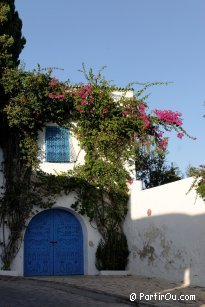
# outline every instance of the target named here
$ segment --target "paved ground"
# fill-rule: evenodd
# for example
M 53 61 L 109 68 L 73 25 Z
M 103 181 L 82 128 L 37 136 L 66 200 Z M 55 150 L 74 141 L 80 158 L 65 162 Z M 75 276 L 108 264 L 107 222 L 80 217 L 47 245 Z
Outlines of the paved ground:
M 0 307 L 15 307 L 19 306 L 26 307 L 39 307 L 77 306 L 117 306 L 121 307 L 126 306 L 150 306 L 171 307 L 186 306 L 205 307 L 205 288 L 199 287 L 186 287 L 183 285 L 171 283 L 161 279 L 150 278 L 131 276 L 77 276 L 55 277 L 37 277 L 33 278 L 5 277 L 0 277 Z M 195 295 L 195 299 L 191 299 L 189 295 Z M 130 301 L 130 293 L 134 293 L 131 297 L 133 301 Z M 143 299 L 139 297 L 144 294 Z M 166 295 L 163 300 L 162 295 Z
M 122 276 L 118 277 L 114 276 L 71 276 L 67 277 L 39 277 L 38 280 L 47 280 L 59 283 L 62 283 L 75 286 L 79 288 L 95 290 L 99 293 L 106 293 L 114 295 L 118 297 L 122 297 L 129 302 L 130 294 L 135 293 L 132 297 L 134 303 L 131 304 L 137 305 L 137 302 L 141 304 L 144 303 L 150 304 L 152 306 L 168 306 L 172 307 L 183 306 L 205 307 L 205 288 L 195 286 L 191 287 L 187 287 L 181 284 L 170 283 L 164 280 L 160 279 L 150 278 L 131 276 Z M 140 293 L 147 296 L 140 299 Z M 195 299 L 191 299 L 189 295 L 195 295 Z M 166 295 L 167 296 L 163 299 L 162 295 Z M 153 295 L 152 300 L 150 295 Z M 171 297 L 172 299 L 168 299 Z
M 0 307 L 62 307 L 69 307 L 67 306 L 75 307 L 79 307 L 87 305 L 93 307 L 108 307 L 114 306 L 125 307 L 132 306 L 122 299 L 118 298 L 117 297 L 91 291 L 85 289 L 81 289 L 60 283 L 56 283 L 47 281 L 30 280 L 18 278 L 0 278 Z

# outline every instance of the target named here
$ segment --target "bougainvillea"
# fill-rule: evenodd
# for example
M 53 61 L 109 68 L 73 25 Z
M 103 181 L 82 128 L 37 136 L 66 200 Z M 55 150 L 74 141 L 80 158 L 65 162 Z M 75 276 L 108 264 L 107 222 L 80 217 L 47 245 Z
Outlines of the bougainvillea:
M 5 194 L 1 200 L 2 216 L 8 218 L 11 231 L 8 244 L 4 246 L 3 261 L 8 267 L 15 254 L 16 244 L 34 205 L 39 204 L 44 207 L 53 203 L 55 196 L 62 192 L 68 194 L 72 191 L 76 192 L 77 198 L 72 207 L 81 214 L 86 214 L 90 219 L 95 221 L 104 241 L 100 246 L 101 250 L 98 254 L 104 255 L 103 249 L 107 246 L 113 246 L 112 256 L 114 260 L 98 261 L 106 267 L 105 261 L 109 262 L 108 268 L 116 267 L 116 260 L 120 258 L 118 269 L 124 268 L 127 260 L 122 263 L 122 255 L 118 255 L 117 245 L 126 243 L 122 229 L 122 224 L 127 212 L 127 206 L 129 186 L 133 181 L 133 176 L 125 166 L 130 163 L 134 163 L 136 148 L 152 143 L 164 150 L 167 146 L 168 138 L 164 135 L 165 131 L 175 130 L 179 138 L 187 134 L 182 127 L 181 115 L 177 112 L 156 110 L 150 113 L 144 98 L 140 96 L 149 85 L 145 85 L 143 89 L 134 93 L 129 87 L 118 91 L 119 95 L 117 100 L 113 97 L 112 92 L 118 90 L 99 75 L 93 76 L 92 69 L 87 77 L 87 83 L 73 86 L 67 82 L 61 82 L 51 76 L 52 70 L 46 72 L 39 69 L 32 72 L 26 72 L 21 69 L 5 70 L 2 82 L 5 92 L 9 97 L 3 111 L 4 116 L 9 128 L 10 138 L 3 150 L 10 146 L 10 153 L 5 162 L 6 190 Z M 38 133 L 48 122 L 53 122 L 70 129 L 80 143 L 86 154 L 84 164 L 75 166 L 73 170 L 67 173 L 58 175 L 50 175 L 38 170 L 39 158 L 39 150 L 37 142 Z M 127 246 L 123 246 L 123 255 L 128 255 Z M 11 195 L 15 195 L 15 203 L 12 199 Z M 11 232 L 15 227 L 15 237 Z M 18 176 L 19 172 L 25 176 Z M 133 92 L 133 96 L 129 94 Z
M 182 126 L 182 121 L 180 117 L 182 114 L 178 112 L 174 112 L 170 110 L 155 110 L 154 112 L 159 119 L 161 121 L 165 123 L 166 124 L 171 125 Z

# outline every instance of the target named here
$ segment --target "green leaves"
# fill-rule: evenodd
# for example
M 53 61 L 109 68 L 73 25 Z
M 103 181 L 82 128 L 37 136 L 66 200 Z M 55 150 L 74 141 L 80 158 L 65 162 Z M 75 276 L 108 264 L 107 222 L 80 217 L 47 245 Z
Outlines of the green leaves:
M 4 0 L 0 5 L 0 79 L 2 75 L 3 69 L 7 68 L 16 67 L 19 63 L 18 59 L 19 55 L 25 44 L 25 39 L 22 35 L 21 31 L 22 27 L 22 23 L 15 9 L 14 1 Z
M 205 165 L 200 165 L 198 168 L 190 166 L 188 170 L 188 175 L 194 177 L 194 180 L 192 185 L 190 189 L 195 188 L 196 191 L 199 196 L 205 201 Z
M 147 149 L 145 148 L 138 148 L 135 153 L 136 158 L 135 159 L 136 179 L 141 180 L 143 183 L 144 188 L 150 188 L 154 187 L 171 182 L 182 179 L 178 167 L 171 166 L 167 165 L 166 160 L 166 155 L 165 157 L 166 152 L 157 151 L 152 148 Z

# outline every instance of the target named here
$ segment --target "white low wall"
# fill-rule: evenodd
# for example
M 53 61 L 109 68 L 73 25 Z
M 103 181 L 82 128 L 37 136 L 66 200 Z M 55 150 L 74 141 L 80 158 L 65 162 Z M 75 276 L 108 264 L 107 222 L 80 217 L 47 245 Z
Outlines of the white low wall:
M 128 243 L 130 251 L 130 256 L 128 268 L 134 275 L 140 275 L 156 277 L 161 277 L 176 282 L 183 282 L 192 284 L 205 286 L 205 204 L 202 199 L 196 196 L 195 189 L 187 194 L 194 178 L 188 178 L 176 182 L 145 190 L 141 190 L 141 185 L 139 181 L 135 181 L 132 186 L 129 207 L 129 212 L 125 221 L 124 229 L 128 239 Z

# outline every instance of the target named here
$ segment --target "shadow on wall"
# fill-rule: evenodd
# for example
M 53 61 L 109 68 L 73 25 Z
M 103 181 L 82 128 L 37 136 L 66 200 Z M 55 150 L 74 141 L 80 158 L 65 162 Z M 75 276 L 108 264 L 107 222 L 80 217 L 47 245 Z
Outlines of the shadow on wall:
M 152 277 L 160 277 L 175 282 L 181 282 L 185 285 L 196 285 L 205 286 L 205 214 L 192 216 L 181 214 L 171 214 L 154 216 L 150 215 L 149 217 L 132 220 L 129 216 L 125 222 L 125 232 L 127 236 L 130 251 L 129 270 L 135 275 L 140 275 Z

